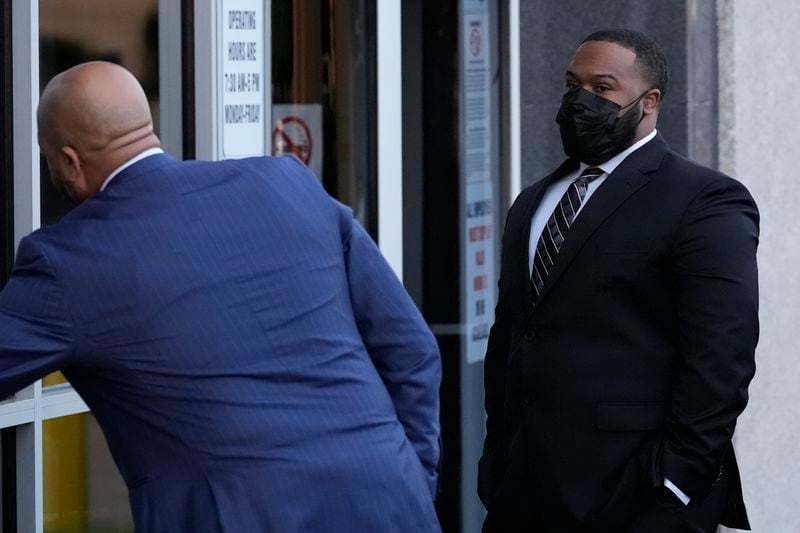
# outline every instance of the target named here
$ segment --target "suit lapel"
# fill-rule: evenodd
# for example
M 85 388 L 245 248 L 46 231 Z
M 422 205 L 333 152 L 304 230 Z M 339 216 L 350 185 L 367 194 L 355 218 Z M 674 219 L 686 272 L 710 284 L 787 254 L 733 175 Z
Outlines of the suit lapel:
M 540 307 L 542 302 L 548 295 L 555 284 L 590 237 L 612 213 L 616 210 L 631 196 L 650 181 L 650 174 L 657 169 L 669 149 L 661 137 L 657 135 L 654 139 L 626 158 L 607 178 L 584 206 L 567 236 L 550 273 L 547 277 L 536 307 Z
M 548 187 L 554 182 L 577 169 L 580 163 L 574 159 L 568 159 L 552 173 L 532 186 L 530 191 L 525 213 L 523 219 L 522 236 L 520 240 L 520 247 L 517 263 L 517 267 L 527 281 L 524 285 L 525 286 L 527 295 L 526 302 L 531 302 L 533 295 L 528 264 L 529 264 L 529 247 L 532 217 L 540 204 L 545 193 Z

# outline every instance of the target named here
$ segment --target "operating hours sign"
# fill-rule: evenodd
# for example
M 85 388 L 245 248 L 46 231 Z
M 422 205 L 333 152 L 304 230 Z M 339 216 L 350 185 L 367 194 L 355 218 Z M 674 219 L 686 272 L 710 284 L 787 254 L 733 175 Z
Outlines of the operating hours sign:
M 265 75 L 266 56 L 265 43 L 269 37 L 265 25 L 265 0 L 221 0 L 221 10 L 218 14 L 220 73 L 220 83 L 219 87 L 221 107 L 218 119 L 221 134 L 220 145 L 222 159 L 264 155 L 266 147 L 266 129 L 271 122 L 269 114 L 270 106 L 266 106 L 270 80 Z

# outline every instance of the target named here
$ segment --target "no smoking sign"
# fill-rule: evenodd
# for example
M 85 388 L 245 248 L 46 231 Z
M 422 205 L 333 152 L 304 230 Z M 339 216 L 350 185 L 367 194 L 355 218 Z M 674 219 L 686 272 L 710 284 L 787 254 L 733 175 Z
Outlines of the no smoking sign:
M 313 140 L 311 131 L 307 123 L 297 116 L 288 116 L 279 120 L 272 134 L 273 144 L 276 148 L 275 152 L 287 153 L 291 153 L 297 156 L 304 164 L 309 165 L 313 154 Z M 280 145 L 282 149 L 277 149 Z
M 322 179 L 323 153 L 322 108 L 321 104 L 275 104 L 272 113 L 274 124 L 271 137 L 272 145 L 271 154 L 278 155 L 291 153 L 298 157 L 318 178 Z
M 474 22 L 470 34 L 470 39 L 469 41 L 471 54 L 476 57 L 480 55 L 482 43 L 482 36 L 479 22 Z

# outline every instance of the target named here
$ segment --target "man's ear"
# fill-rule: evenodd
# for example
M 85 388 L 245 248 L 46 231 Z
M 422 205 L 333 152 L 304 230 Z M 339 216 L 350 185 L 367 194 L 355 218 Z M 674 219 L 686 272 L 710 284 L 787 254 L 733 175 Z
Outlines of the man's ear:
M 661 100 L 661 91 L 658 89 L 652 89 L 646 93 L 642 100 L 643 102 L 643 111 L 645 115 L 653 113 L 657 111 Z
M 73 184 L 78 180 L 82 179 L 83 175 L 83 167 L 79 156 L 76 150 L 70 146 L 62 146 L 60 149 L 59 154 L 64 164 L 63 178 Z

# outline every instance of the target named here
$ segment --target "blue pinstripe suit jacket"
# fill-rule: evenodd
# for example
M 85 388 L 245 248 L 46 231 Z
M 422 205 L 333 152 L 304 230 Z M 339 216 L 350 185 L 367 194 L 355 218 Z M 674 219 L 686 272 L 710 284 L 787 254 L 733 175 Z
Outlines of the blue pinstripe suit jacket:
M 0 398 L 60 368 L 95 414 L 128 488 L 137 532 L 438 532 L 433 500 L 439 457 L 438 389 L 441 375 L 438 346 L 406 291 L 350 211 L 330 198 L 307 169 L 292 157 L 213 162 L 180 162 L 166 155 L 153 155 L 124 170 L 103 191 L 77 208 L 59 223 L 33 233 L 20 244 L 13 276 L 0 295 Z

